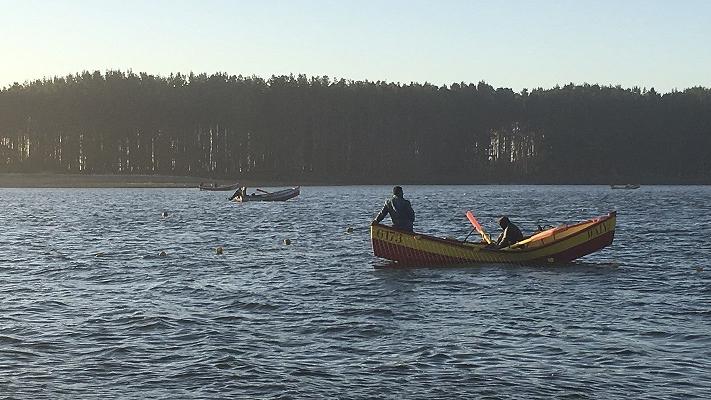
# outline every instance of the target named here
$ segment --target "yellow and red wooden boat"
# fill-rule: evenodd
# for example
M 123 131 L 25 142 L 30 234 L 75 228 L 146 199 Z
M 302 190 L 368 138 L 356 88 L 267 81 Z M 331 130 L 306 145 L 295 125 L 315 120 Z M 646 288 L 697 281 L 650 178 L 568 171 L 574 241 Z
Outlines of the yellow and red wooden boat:
M 371 239 L 375 255 L 405 265 L 428 266 L 439 266 L 480 263 L 541 264 L 568 262 L 597 251 L 612 244 L 616 225 L 616 212 L 612 212 L 607 215 L 570 225 L 563 225 L 539 232 L 511 246 L 502 249 L 488 248 L 486 243 L 472 243 L 451 239 L 444 239 L 418 233 L 404 231 L 380 224 L 372 224 L 371 229 Z

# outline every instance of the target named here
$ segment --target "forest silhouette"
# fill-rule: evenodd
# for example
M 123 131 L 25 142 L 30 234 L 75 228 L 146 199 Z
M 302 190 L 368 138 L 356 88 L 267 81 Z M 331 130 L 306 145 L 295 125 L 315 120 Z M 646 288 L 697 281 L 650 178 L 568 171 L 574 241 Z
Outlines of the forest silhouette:
M 654 90 L 583 84 L 516 92 L 484 83 L 457 83 L 447 86 L 416 83 L 407 84 L 299 76 L 245 77 L 221 73 L 160 76 L 122 71 L 96 71 L 17 84 L 0 89 L 0 172 L 46 172 L 80 174 L 148 174 L 316 183 L 557 183 L 569 184 L 656 183 L 711 184 L 711 89 L 698 87 L 661 94 Z

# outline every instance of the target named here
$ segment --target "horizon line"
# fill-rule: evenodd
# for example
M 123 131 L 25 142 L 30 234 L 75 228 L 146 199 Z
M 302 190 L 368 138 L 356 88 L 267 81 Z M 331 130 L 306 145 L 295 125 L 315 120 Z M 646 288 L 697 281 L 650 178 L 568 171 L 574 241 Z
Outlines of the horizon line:
M 124 70 L 120 69 L 91 70 L 87 69 L 77 72 L 62 75 L 58 74 L 50 76 L 45 75 L 40 78 L 26 79 L 21 83 L 16 81 L 0 87 L 0 93 L 16 86 L 27 87 L 37 82 L 51 82 L 57 79 L 72 77 L 80 77 L 84 74 L 93 74 L 98 73 L 105 78 L 109 72 L 125 74 L 144 75 L 160 78 L 168 78 L 172 76 L 198 76 L 203 75 L 208 76 L 223 75 L 229 78 L 256 79 L 261 79 L 267 82 L 272 78 L 285 77 L 305 77 L 309 79 L 318 78 L 328 78 L 329 84 L 344 81 L 351 83 L 362 82 L 366 83 L 393 84 L 404 87 L 418 85 L 449 89 L 456 85 L 468 86 L 472 85 L 485 84 L 490 86 L 496 90 L 501 89 L 507 89 L 519 94 L 524 92 L 553 90 L 572 86 L 609 88 L 629 90 L 638 90 L 642 93 L 654 91 L 661 95 L 682 92 L 692 89 L 700 89 L 709 90 L 710 88 L 701 84 L 682 88 L 675 87 L 663 92 L 658 91 L 654 86 L 624 86 L 610 83 L 606 84 L 585 82 L 579 83 L 574 82 L 558 83 L 549 87 L 538 86 L 525 87 L 518 91 L 508 86 L 495 86 L 482 79 L 477 82 L 463 81 L 438 84 L 427 81 L 422 82 L 418 81 L 403 82 L 384 79 L 373 80 L 369 79 L 359 79 L 321 75 L 309 75 L 305 73 L 273 74 L 267 77 L 255 74 L 235 74 L 224 71 L 204 72 L 196 72 L 192 70 L 188 72 L 177 71 L 166 74 L 143 71 L 134 72 L 132 68 Z

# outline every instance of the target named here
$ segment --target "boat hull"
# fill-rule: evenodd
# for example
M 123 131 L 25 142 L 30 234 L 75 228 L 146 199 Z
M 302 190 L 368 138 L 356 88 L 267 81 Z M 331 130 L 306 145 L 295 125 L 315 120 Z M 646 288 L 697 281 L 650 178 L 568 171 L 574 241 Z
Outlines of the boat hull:
M 268 201 L 285 201 L 295 197 L 299 196 L 300 192 L 300 186 L 275 192 L 259 194 L 245 196 L 243 197 L 239 196 L 232 199 L 232 201 L 239 202 L 245 202 Z
M 232 191 L 236 190 L 241 187 L 239 183 L 236 183 L 232 185 L 217 186 L 209 185 L 199 185 L 198 187 L 200 191 Z
M 612 244 L 616 225 L 616 216 L 614 212 L 605 216 L 568 226 L 563 226 L 539 233 L 513 246 L 503 249 L 487 248 L 485 243 L 469 243 L 398 230 L 387 226 L 376 224 L 371 226 L 371 237 L 374 255 L 405 265 L 430 266 L 442 266 L 462 264 L 491 263 L 530 264 L 544 264 L 568 262 L 592 253 Z
M 636 189 L 640 188 L 640 185 L 634 184 L 628 184 L 624 185 L 610 185 L 610 188 L 613 189 Z

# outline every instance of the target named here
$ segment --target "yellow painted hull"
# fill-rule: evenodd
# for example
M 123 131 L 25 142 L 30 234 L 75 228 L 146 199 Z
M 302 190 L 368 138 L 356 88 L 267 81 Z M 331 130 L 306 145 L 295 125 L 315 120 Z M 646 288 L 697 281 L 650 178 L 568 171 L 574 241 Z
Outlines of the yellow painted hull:
M 565 225 L 541 232 L 512 246 L 502 249 L 487 248 L 485 243 L 469 243 L 456 240 L 438 238 L 422 234 L 398 230 L 384 225 L 376 224 L 371 226 L 371 239 L 375 256 L 409 265 L 446 265 L 476 263 L 504 263 L 517 264 L 556 263 L 567 262 L 597 251 L 612 244 L 616 225 L 616 212 L 573 225 Z

